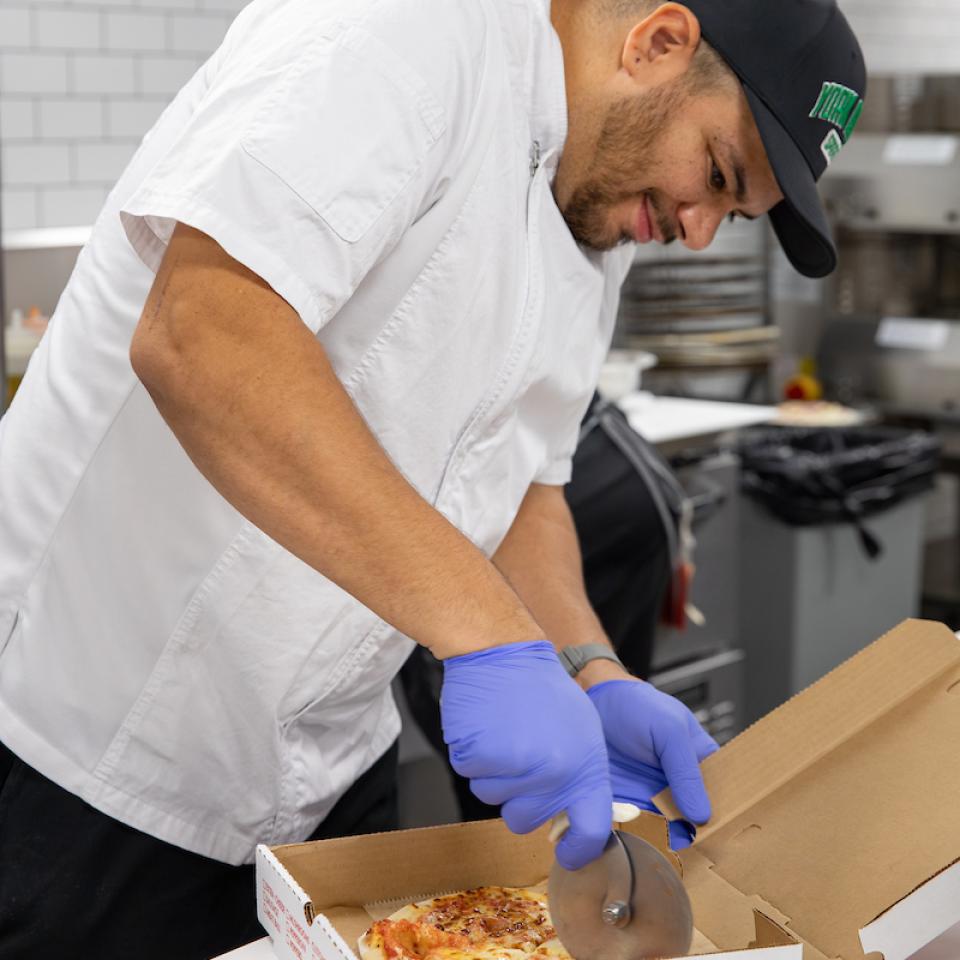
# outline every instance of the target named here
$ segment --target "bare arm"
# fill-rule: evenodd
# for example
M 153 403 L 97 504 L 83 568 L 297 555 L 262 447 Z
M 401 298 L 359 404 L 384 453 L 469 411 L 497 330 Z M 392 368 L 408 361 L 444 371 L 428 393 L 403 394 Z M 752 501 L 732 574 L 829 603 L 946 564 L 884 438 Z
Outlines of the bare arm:
M 179 224 L 175 231 L 133 337 L 130 360 L 159 410 L 196 466 L 236 509 L 276 541 L 441 658 L 501 644 L 542 638 L 544 633 L 494 566 L 436 510 L 420 497 L 388 459 L 345 392 L 324 351 L 291 306 L 205 234 Z
M 535 484 L 530 487 L 511 529 L 493 558 L 495 564 L 510 582 L 556 647 L 591 643 L 610 643 L 587 598 L 582 572 L 582 561 L 575 526 L 561 487 Z M 608 679 L 623 679 L 627 674 L 613 662 L 600 660 L 588 664 L 576 678 L 585 688 Z

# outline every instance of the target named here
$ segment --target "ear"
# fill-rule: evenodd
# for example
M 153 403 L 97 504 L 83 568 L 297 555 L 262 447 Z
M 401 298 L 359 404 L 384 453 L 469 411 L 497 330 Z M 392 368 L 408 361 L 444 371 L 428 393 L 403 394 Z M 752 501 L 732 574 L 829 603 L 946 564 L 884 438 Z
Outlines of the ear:
M 697 18 L 687 7 L 671 2 L 661 6 L 631 29 L 623 48 L 621 66 L 632 80 L 648 88 L 657 86 L 675 79 L 684 74 L 689 67 L 701 40 L 700 24 Z

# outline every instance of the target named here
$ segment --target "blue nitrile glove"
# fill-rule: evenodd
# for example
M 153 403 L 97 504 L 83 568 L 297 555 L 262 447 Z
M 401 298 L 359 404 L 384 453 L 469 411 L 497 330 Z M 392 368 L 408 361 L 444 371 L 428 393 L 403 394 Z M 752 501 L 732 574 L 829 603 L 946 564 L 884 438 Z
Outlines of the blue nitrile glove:
M 483 802 L 502 806 L 501 813 L 508 827 L 515 833 L 528 833 L 565 810 L 571 825 L 556 847 L 556 860 L 568 870 L 582 867 L 600 855 L 611 833 L 612 798 L 607 754 L 600 720 L 586 695 L 563 669 L 551 644 L 543 640 L 501 646 L 445 660 L 441 701 L 442 726 L 454 771 L 470 779 L 472 792 Z
M 651 799 L 669 785 L 676 805 L 683 816 L 693 824 L 703 824 L 710 818 L 711 808 L 698 764 L 719 748 L 716 742 L 704 731 L 688 708 L 678 700 L 641 681 L 624 679 L 599 683 L 588 690 L 588 695 L 600 716 L 609 753 L 613 791 L 615 800 L 632 803 L 644 809 L 657 811 Z M 695 832 L 687 823 L 679 821 L 670 824 L 670 842 L 674 849 L 690 846 Z

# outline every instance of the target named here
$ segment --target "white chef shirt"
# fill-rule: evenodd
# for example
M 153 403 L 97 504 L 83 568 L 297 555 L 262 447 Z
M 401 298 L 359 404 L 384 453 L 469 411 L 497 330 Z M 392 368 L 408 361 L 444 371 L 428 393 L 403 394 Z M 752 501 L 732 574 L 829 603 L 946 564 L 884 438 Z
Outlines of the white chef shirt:
M 220 47 L 165 111 L 110 194 L 0 432 L 0 739 L 35 769 L 111 816 L 181 847 L 234 864 L 252 859 L 256 843 L 301 840 L 321 821 L 347 787 L 385 751 L 400 729 L 389 686 L 412 642 L 243 519 L 194 468 L 130 368 L 129 342 L 176 221 L 206 232 L 289 302 L 323 345 L 347 390 L 387 453 L 413 486 L 489 555 L 503 539 L 531 482 L 566 483 L 579 425 L 611 338 L 616 302 L 631 251 L 587 255 L 575 245 L 553 200 L 549 184 L 566 130 L 562 53 L 542 0 L 255 0 L 237 18 Z

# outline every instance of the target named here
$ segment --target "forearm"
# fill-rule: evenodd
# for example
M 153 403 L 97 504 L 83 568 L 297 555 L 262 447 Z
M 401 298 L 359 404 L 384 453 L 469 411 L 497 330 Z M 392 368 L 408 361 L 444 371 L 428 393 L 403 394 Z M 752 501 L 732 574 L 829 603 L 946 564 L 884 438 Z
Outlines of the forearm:
M 614 798 L 655 811 L 652 798 L 669 785 L 681 814 L 692 823 L 704 823 L 710 818 L 710 806 L 698 764 L 718 746 L 701 728 L 686 706 L 646 682 L 634 679 L 612 661 L 598 660 L 589 662 L 576 678 L 592 702 L 602 725 Z M 561 488 L 532 486 L 508 535 L 494 559 L 558 647 L 608 640 L 588 603 L 575 527 Z M 676 850 L 691 843 L 692 830 L 681 822 L 670 826 L 671 843 Z
M 493 558 L 495 564 L 510 583 L 556 647 L 594 643 L 609 644 L 609 640 L 588 599 L 583 577 L 581 553 L 573 519 L 561 488 L 536 484 L 530 487 L 511 529 Z M 612 661 L 598 660 L 588 664 L 576 678 L 584 688 L 608 679 L 623 678 L 625 672 Z
M 542 631 L 492 563 L 410 487 L 382 450 L 341 385 L 322 347 L 289 305 L 233 260 L 222 266 L 235 274 L 244 294 L 225 317 L 232 290 L 197 283 L 190 273 L 210 269 L 209 237 L 179 228 L 146 305 L 131 351 L 132 361 L 158 408 L 197 467 L 238 511 L 283 546 L 440 657 L 541 637 Z

